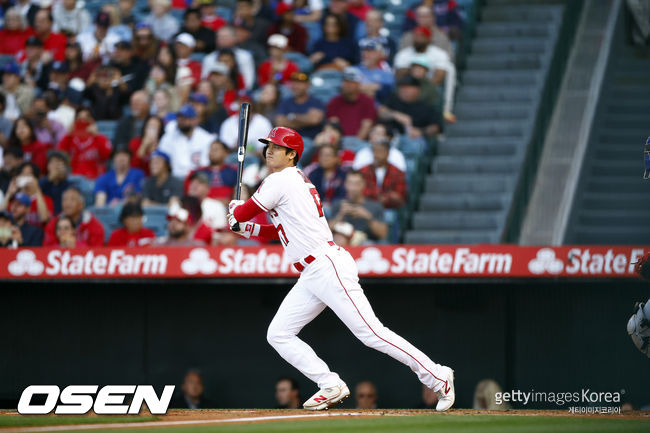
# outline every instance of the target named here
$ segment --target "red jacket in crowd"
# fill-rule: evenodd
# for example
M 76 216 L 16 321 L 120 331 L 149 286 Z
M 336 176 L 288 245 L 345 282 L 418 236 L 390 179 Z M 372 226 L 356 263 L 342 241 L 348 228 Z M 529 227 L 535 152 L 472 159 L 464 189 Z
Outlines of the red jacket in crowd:
M 107 246 L 118 247 L 122 246 L 129 247 L 145 246 L 150 245 L 156 236 L 152 230 L 144 227 L 138 232 L 134 233 L 129 233 L 124 226 L 113 231 L 110 236 Z
M 107 137 L 99 134 L 93 136 L 85 131 L 77 130 L 65 136 L 59 144 L 58 148 L 68 153 L 71 161 L 70 165 L 73 174 L 82 175 L 91 179 L 95 179 L 105 171 L 105 162 L 109 159 L 112 148 L 110 141 Z
M 382 185 L 378 185 L 375 171 L 375 167 L 371 165 L 364 167 L 360 170 L 364 177 L 366 184 L 366 188 L 363 195 L 371 199 L 379 201 L 385 208 L 398 208 L 405 204 L 407 192 L 406 174 L 391 164 L 387 164 L 386 170 Z
M 53 146 L 49 143 L 46 144 L 36 140 L 31 143 L 21 145 L 22 150 L 26 161 L 30 161 L 37 165 L 41 173 L 45 174 L 47 171 L 47 153 Z
M 88 211 L 83 211 L 81 218 L 76 228 L 76 235 L 77 245 L 83 245 L 90 247 L 104 246 L 105 232 L 103 225 Z M 45 231 L 43 245 L 53 247 L 59 246 L 59 242 L 56 235 L 56 225 L 58 220 L 58 216 L 51 219 L 46 226 Z
M 273 74 L 272 67 L 272 60 L 267 60 L 260 65 L 258 69 L 257 78 L 259 86 L 262 86 L 270 82 Z M 298 66 L 294 63 L 290 61 L 287 61 L 285 68 L 281 73 L 281 79 L 277 81 L 281 83 L 286 83 L 290 81 L 291 75 L 295 72 L 299 72 Z

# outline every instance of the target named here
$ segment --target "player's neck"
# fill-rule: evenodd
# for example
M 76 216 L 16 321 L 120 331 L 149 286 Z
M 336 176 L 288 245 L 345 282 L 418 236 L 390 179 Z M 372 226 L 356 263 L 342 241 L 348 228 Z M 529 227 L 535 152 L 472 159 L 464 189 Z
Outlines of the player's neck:
M 286 165 L 281 167 L 273 168 L 269 167 L 269 172 L 272 173 L 278 173 L 289 167 L 295 167 L 292 165 Z

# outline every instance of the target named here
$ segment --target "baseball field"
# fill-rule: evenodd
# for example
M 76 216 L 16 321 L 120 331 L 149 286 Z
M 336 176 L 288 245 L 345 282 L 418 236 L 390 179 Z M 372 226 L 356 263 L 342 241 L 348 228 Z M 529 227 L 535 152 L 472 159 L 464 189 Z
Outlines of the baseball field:
M 573 415 L 565 411 L 544 411 L 514 410 L 506 412 L 497 412 L 455 409 L 443 414 L 422 410 L 333 410 L 315 413 L 295 410 L 277 410 L 253 409 L 249 410 L 170 410 L 167 415 L 155 417 L 150 415 L 134 416 L 79 416 L 75 417 L 59 416 L 21 416 L 10 410 L 0 412 L 0 433 L 17 432 L 117 431 L 121 433 L 151 431 L 178 433 L 231 432 L 235 433 L 284 432 L 316 433 L 335 431 L 339 433 L 375 433 L 390 432 L 409 433 L 432 432 L 467 433 L 482 432 L 514 433 L 551 432 L 556 433 L 639 432 L 650 432 L 650 412 L 634 412 L 610 415 Z

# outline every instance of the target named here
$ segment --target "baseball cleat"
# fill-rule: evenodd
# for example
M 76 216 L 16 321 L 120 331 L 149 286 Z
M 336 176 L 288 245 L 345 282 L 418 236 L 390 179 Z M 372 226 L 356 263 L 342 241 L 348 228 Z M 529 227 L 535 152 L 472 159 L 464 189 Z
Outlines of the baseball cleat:
M 454 376 L 454 372 L 451 368 L 447 367 L 442 367 L 443 373 L 444 382 L 442 388 L 436 392 L 438 396 L 438 402 L 435 410 L 441 412 L 446 411 L 452 407 L 455 401 Z
M 303 404 L 304 409 L 309 410 L 322 410 L 327 409 L 341 402 L 350 396 L 350 392 L 347 385 L 343 384 L 335 387 L 321 389 Z

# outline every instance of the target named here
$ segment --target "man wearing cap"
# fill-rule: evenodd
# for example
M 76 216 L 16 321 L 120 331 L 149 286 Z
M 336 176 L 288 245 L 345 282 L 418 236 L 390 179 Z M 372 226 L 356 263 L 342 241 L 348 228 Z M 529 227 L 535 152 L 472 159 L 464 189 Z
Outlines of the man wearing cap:
M 47 89 L 49 80 L 49 71 L 51 66 L 51 62 L 45 62 L 42 60 L 50 55 L 44 55 L 43 46 L 42 42 L 36 36 L 30 36 L 25 43 L 25 58 L 20 65 L 21 69 L 21 75 L 26 83 L 33 87 L 37 87 L 41 90 Z
M 31 106 L 34 96 L 34 91 L 32 87 L 25 84 L 21 84 L 20 67 L 15 63 L 12 62 L 5 65 L 2 69 L 3 73 L 2 78 L 2 86 L 0 86 L 0 91 L 5 97 L 5 106 L 3 116 L 11 121 L 15 121 L 22 114 L 26 113 Z
M 197 43 L 194 49 L 195 52 L 208 53 L 213 52 L 216 46 L 215 41 L 216 36 L 213 30 L 201 24 L 201 13 L 199 9 L 195 8 L 188 8 L 184 14 L 184 21 L 179 33 L 179 34 L 186 33 L 191 35 Z
M 143 206 L 162 205 L 168 205 L 173 201 L 178 201 L 183 194 L 183 182 L 179 179 L 171 176 L 171 161 L 169 155 L 159 150 L 155 150 L 150 154 L 149 167 L 150 176 L 144 180 L 142 190 L 144 199 Z
M 189 103 L 180 108 L 177 114 L 177 123 L 175 127 L 168 128 L 160 141 L 158 149 L 166 153 L 170 156 L 172 169 L 172 175 L 179 178 L 185 178 L 192 170 L 209 164 L 209 147 L 215 137 L 202 128 L 198 126 L 198 119 L 196 111 Z
M 35 14 L 34 25 L 35 35 L 43 44 L 43 49 L 51 55 L 50 59 L 53 59 L 57 61 L 65 61 L 65 50 L 67 39 L 65 35 L 58 33 L 52 31 L 53 23 L 52 15 L 48 9 L 41 9 Z
M 84 61 L 94 61 L 106 59 L 113 50 L 114 44 L 120 40 L 114 35 L 109 35 L 108 30 L 111 24 L 111 20 L 108 13 L 100 11 L 97 15 L 94 21 L 95 25 L 88 28 L 83 32 L 77 35 L 76 40 L 81 46 Z
M 363 78 L 361 86 L 361 91 L 374 99 L 381 101 L 385 100 L 390 94 L 394 87 L 394 75 L 391 68 L 386 61 L 386 53 L 383 45 L 379 39 L 375 38 L 364 38 L 359 43 L 361 51 L 361 63 L 356 67 Z
M 288 47 L 288 38 L 281 34 L 274 34 L 269 37 L 267 42 L 269 53 L 269 59 L 264 62 L 259 66 L 257 75 L 258 83 L 261 87 L 267 83 L 284 84 L 288 83 L 293 73 L 300 71 L 296 64 L 284 57 Z
M 181 33 L 175 37 L 174 49 L 176 54 L 177 68 L 186 67 L 190 69 L 192 77 L 194 80 L 194 86 L 198 85 L 201 79 L 202 71 L 202 67 L 201 63 L 195 60 L 191 59 L 191 55 L 194 51 L 196 44 L 194 37 L 188 33 Z
M 365 25 L 365 37 L 374 39 L 380 41 L 384 49 L 389 63 L 392 64 L 394 56 L 397 50 L 396 45 L 392 38 L 383 35 L 382 31 L 384 27 L 384 22 L 382 12 L 378 10 L 371 10 L 366 14 Z
M 127 202 L 122 208 L 119 219 L 122 224 L 122 227 L 115 229 L 111 234 L 107 243 L 108 247 L 134 247 L 150 245 L 154 240 L 156 236 L 153 230 L 143 226 L 143 217 L 144 213 L 140 204 L 136 202 Z
M 212 69 L 213 64 L 218 63 L 219 51 L 225 49 L 230 49 L 233 51 L 239 70 L 242 75 L 246 89 L 252 89 L 255 83 L 255 64 L 252 55 L 249 51 L 242 49 L 237 46 L 237 41 L 234 28 L 230 26 L 223 26 L 217 31 L 216 38 L 216 50 L 205 57 L 202 63 L 203 79 L 207 76 Z
M 432 36 L 431 43 L 436 46 L 444 50 L 449 56 L 452 61 L 455 61 L 455 55 L 454 48 L 449 38 L 436 24 L 436 16 L 432 7 L 422 4 L 414 10 L 407 11 L 407 22 L 408 22 L 410 14 L 414 14 L 415 22 L 415 27 L 422 26 L 429 28 L 431 30 Z M 412 45 L 414 34 L 412 30 L 403 33 L 399 43 L 399 49 L 402 49 Z
M 296 72 L 291 76 L 290 87 L 293 96 L 284 98 L 278 104 L 275 124 L 284 125 L 297 131 L 303 136 L 314 139 L 321 129 L 325 116 L 325 106 L 320 100 L 309 93 L 310 84 L 309 77 L 306 73 L 300 72 Z
M 40 175 L 40 171 L 36 164 L 29 162 L 24 162 L 16 169 L 16 176 L 12 181 L 7 191 L 7 193 L 0 207 L 0 209 L 9 209 L 11 202 L 17 194 L 21 193 L 26 196 L 25 202 L 29 201 L 30 210 L 27 214 L 27 222 L 34 225 L 41 226 L 47 222 L 53 216 L 53 204 L 52 199 L 43 194 L 38 182 Z
M 0 211 L 0 247 L 16 248 L 21 246 L 23 240 L 20 229 L 15 225 L 14 220 L 10 212 L 6 210 Z
M 275 9 L 275 14 L 277 21 L 270 26 L 268 30 L 268 35 L 277 34 L 285 35 L 288 39 L 288 45 L 291 50 L 299 52 L 303 54 L 307 54 L 307 43 L 309 36 L 306 29 L 299 23 L 291 5 L 283 1 L 279 1 Z
M 40 246 L 43 241 L 43 231 L 40 227 L 28 223 L 27 218 L 31 208 L 31 198 L 26 194 L 18 191 L 14 196 L 9 205 L 9 210 L 13 218 L 15 225 L 20 229 L 21 239 L 17 242 L 21 246 Z
M 126 93 L 130 94 L 138 90 L 143 88 L 149 73 L 147 66 L 138 58 L 134 56 L 132 45 L 130 41 L 122 40 L 114 44 L 114 50 L 110 56 L 111 59 L 110 64 L 120 72 L 122 82 L 126 88 Z
M 121 117 L 117 125 L 113 139 L 114 147 L 127 146 L 132 138 L 140 135 L 146 119 L 148 118 L 150 109 L 149 97 L 146 91 L 142 90 L 137 90 L 130 96 L 130 112 Z
M 219 199 L 228 202 L 233 195 L 234 188 L 237 182 L 237 167 L 233 164 L 226 163 L 226 159 L 230 151 L 224 143 L 216 139 L 210 146 L 210 165 L 191 172 L 185 180 L 185 188 L 188 189 L 190 181 L 195 173 L 205 173 L 209 188 L 208 196 L 212 198 Z
M 61 209 L 61 204 L 63 192 L 70 186 L 68 175 L 70 170 L 69 159 L 68 155 L 64 152 L 57 150 L 50 150 L 47 155 L 47 176 L 42 177 L 39 181 L 39 185 L 44 195 L 52 198 L 54 215 L 60 214 Z
M 84 209 L 85 203 L 83 194 L 76 186 L 70 186 L 63 194 L 61 213 L 55 217 L 50 219 L 45 229 L 45 234 L 43 246 L 60 246 L 56 234 L 56 228 L 59 217 L 63 215 L 71 218 L 75 225 L 75 235 L 77 242 L 84 244 L 90 247 L 104 246 L 105 237 L 105 229 L 99 220 L 89 211 Z
M 60 94 L 63 94 L 66 90 L 68 86 L 69 80 L 69 70 L 67 62 L 56 61 L 52 62 L 49 68 L 49 81 L 47 85 L 47 89 L 51 89 Z
M 355 136 L 363 140 L 366 139 L 369 131 L 376 118 L 375 101 L 365 94 L 361 93 L 361 84 L 363 79 L 358 69 L 354 67 L 348 67 L 344 71 L 340 95 L 333 98 L 329 103 L 327 109 L 327 117 L 329 121 L 334 121 L 340 123 L 345 136 Z
M 63 0 L 60 2 L 55 4 L 52 11 L 54 22 L 54 31 L 60 32 L 72 36 L 79 34 L 91 25 L 91 17 L 88 11 L 82 7 L 77 7 L 77 0 Z
M 145 176 L 142 170 L 131 167 L 131 153 L 128 148 L 124 147 L 114 149 L 112 161 L 112 169 L 108 171 L 97 179 L 94 190 L 95 198 L 95 206 L 116 205 L 133 195 L 137 194 L 141 192 L 141 186 Z
M 206 246 L 205 242 L 194 238 L 196 228 L 200 220 L 202 215 L 200 203 L 196 197 L 185 196 L 181 198 L 180 203 L 174 202 L 169 207 L 167 216 L 168 224 L 168 235 L 162 238 L 156 239 L 155 244 L 165 246 Z
M 223 110 L 223 117 L 220 118 L 218 114 L 211 115 L 208 111 L 209 102 L 207 96 L 202 93 L 195 92 L 190 95 L 189 100 L 190 103 L 196 111 L 200 127 L 212 134 L 217 134 L 223 121 L 227 117 L 227 113 Z
M 430 66 L 429 59 L 423 55 L 413 57 L 409 71 L 410 75 L 419 80 L 420 84 L 420 99 L 428 104 L 438 106 L 439 100 L 438 87 L 429 79 L 430 71 Z
M 455 122 L 455 117 L 452 112 L 456 81 L 456 69 L 448 54 L 443 50 L 431 44 L 432 33 L 430 28 L 422 26 L 417 26 L 413 32 L 413 45 L 400 50 L 395 57 L 395 66 L 398 77 L 402 77 L 407 74 L 413 58 L 422 55 L 427 56 L 432 72 L 430 78 L 435 84 L 442 84 L 444 80 L 445 89 L 444 96 L 444 106 L 443 111 L 445 120 L 449 122 Z

